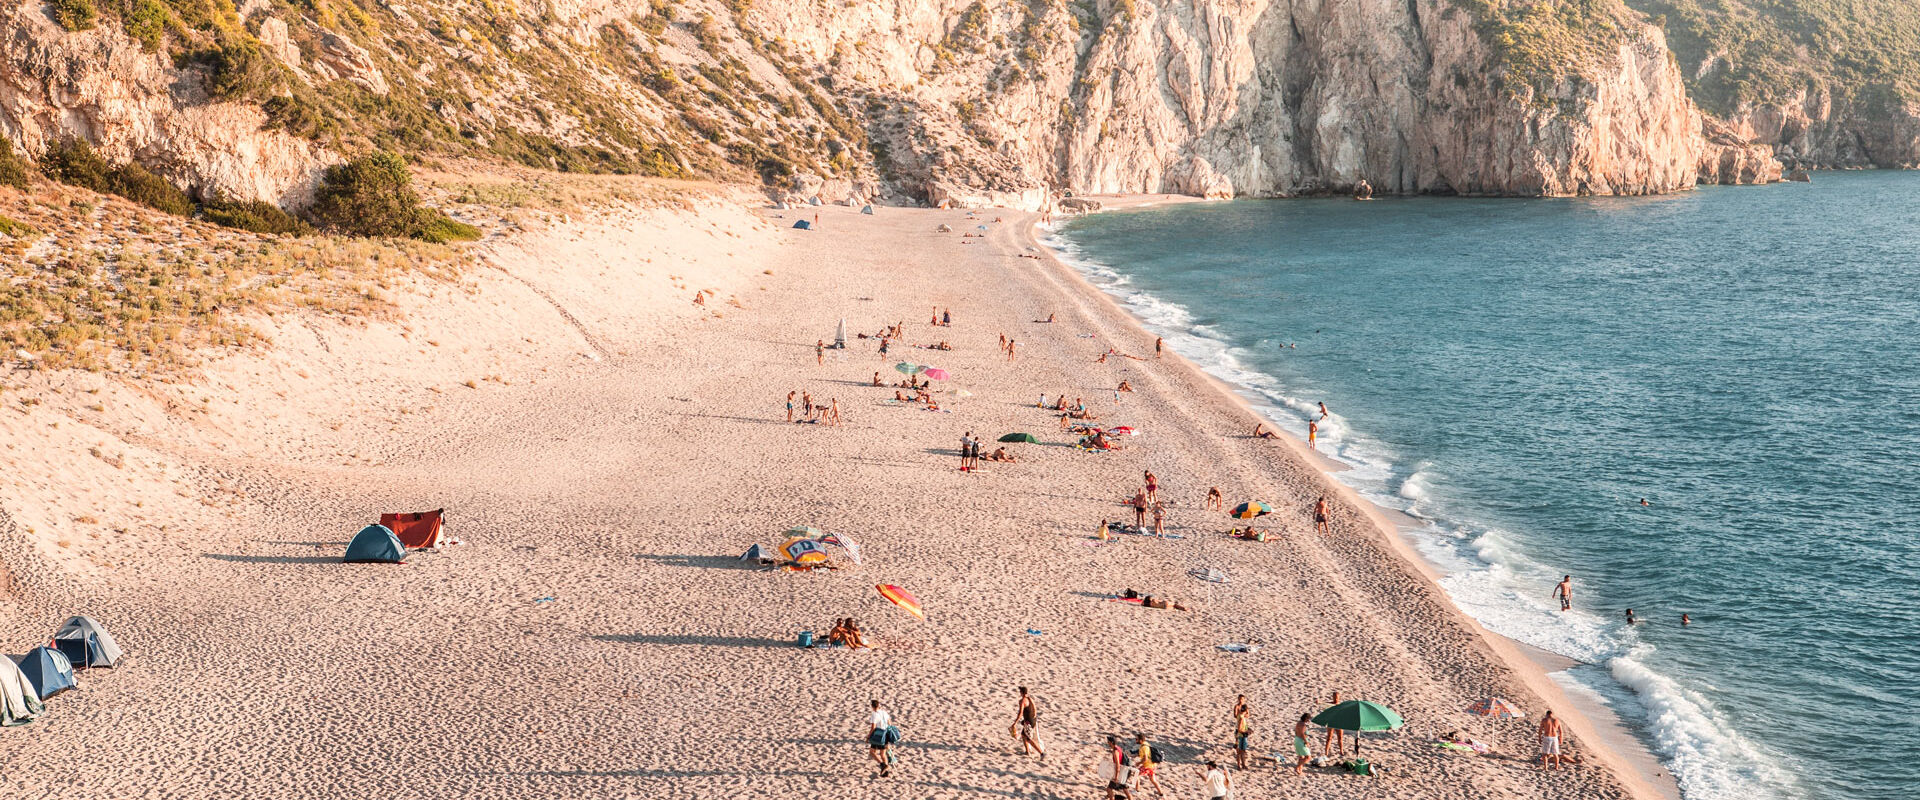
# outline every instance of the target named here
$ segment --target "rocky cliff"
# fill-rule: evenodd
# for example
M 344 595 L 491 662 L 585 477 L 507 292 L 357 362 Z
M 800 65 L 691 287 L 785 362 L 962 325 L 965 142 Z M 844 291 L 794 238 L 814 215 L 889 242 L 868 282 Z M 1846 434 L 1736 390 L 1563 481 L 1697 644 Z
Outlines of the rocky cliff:
M 132 0 L 88 29 L 70 32 L 38 3 L 14 4 L 2 22 L 8 47 L 0 63 L 0 127 L 33 154 L 61 135 L 88 138 L 112 158 L 133 158 L 190 189 L 295 204 L 322 165 L 373 146 L 423 154 L 486 154 L 549 168 L 758 178 L 788 189 L 861 199 L 887 191 L 916 202 L 1037 206 L 1058 190 L 1274 196 L 1345 192 L 1364 179 L 1378 192 L 1495 195 L 1647 194 L 1685 189 L 1698 181 L 1767 181 L 1769 153 L 1727 131 L 1710 142 L 1661 33 L 1614 3 L 1594 3 L 1593 33 L 1550 55 L 1547 68 L 1526 68 L 1516 54 L 1532 54 L 1491 22 L 1527 3 L 1477 0 L 905 0 L 877 4 L 831 0 L 541 0 L 520 4 L 300 4 L 250 0 L 201 24 L 175 0 Z M 151 33 L 132 9 L 158 7 L 170 22 Z

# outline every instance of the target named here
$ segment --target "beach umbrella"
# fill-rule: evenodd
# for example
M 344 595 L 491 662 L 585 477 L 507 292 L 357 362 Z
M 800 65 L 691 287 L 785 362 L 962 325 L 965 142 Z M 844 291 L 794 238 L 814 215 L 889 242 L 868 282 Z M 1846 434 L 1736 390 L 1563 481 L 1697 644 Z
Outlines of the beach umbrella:
M 848 556 L 857 565 L 863 563 L 860 545 L 850 536 L 843 534 L 830 533 L 821 536 L 816 539 L 819 543 L 840 547 L 847 552 Z
M 805 564 L 819 563 L 827 560 L 828 554 L 825 546 L 814 538 L 802 536 L 797 536 L 789 539 L 780 546 L 779 551 L 790 560 L 796 563 Z
M 908 591 L 898 586 L 887 584 L 879 584 L 875 587 L 883 598 L 923 621 L 925 616 L 918 599 Z
M 1253 501 L 1237 505 L 1231 513 L 1231 517 L 1242 519 L 1251 519 L 1271 513 L 1271 507 L 1263 502 Z
M 940 368 L 928 367 L 922 370 L 923 374 L 930 379 L 935 380 L 947 380 L 950 376 L 946 370 Z
M 1109 429 L 1107 432 L 1110 434 L 1121 435 L 1136 435 L 1136 431 L 1132 427 L 1126 426 L 1120 426 Z
M 1377 703 L 1361 700 L 1349 700 L 1326 709 L 1311 719 L 1314 724 L 1330 728 L 1358 733 L 1365 731 L 1391 731 L 1404 726 L 1404 720 L 1393 710 Z M 1359 737 L 1355 736 L 1355 752 L 1359 752 Z
M 1011 433 L 998 438 L 998 442 L 1017 443 L 1039 443 L 1038 438 L 1029 433 Z
M 1477 715 L 1503 719 L 1524 717 L 1524 713 L 1512 706 L 1510 702 L 1497 696 L 1491 696 L 1481 699 L 1469 706 L 1465 711 Z
M 846 323 L 844 317 L 839 319 L 835 335 L 835 346 L 841 348 L 846 347 Z
M 921 371 L 924 367 L 907 362 L 900 362 L 893 367 L 903 374 L 912 375 Z
M 821 536 L 825 533 L 817 528 L 810 526 L 800 525 L 789 528 L 785 534 L 788 538 L 795 537 L 799 537 L 816 538 Z
M 954 397 L 963 398 L 973 397 L 975 394 L 968 390 L 962 389 L 953 389 L 948 392 Z

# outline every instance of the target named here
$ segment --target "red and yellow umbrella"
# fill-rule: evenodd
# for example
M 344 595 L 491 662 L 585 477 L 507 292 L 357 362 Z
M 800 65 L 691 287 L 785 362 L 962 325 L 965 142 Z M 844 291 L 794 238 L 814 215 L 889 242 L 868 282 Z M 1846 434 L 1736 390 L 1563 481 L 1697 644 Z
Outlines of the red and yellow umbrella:
M 1497 696 L 1492 696 L 1478 700 L 1466 709 L 1469 713 L 1497 718 L 1516 718 L 1525 716 L 1522 712 L 1516 709 L 1506 700 Z
M 887 584 L 879 584 L 875 587 L 883 598 L 923 621 L 925 616 L 917 597 L 899 586 Z

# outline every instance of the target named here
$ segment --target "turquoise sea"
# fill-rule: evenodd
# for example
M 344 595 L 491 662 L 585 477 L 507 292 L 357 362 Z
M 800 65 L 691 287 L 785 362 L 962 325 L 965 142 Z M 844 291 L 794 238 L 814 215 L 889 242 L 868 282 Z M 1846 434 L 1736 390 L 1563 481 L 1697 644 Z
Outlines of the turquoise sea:
M 1686 800 L 1732 800 L 1920 797 L 1920 412 L 1920 173 L 1817 173 L 1812 184 L 1707 189 L 1659 198 L 1287 200 L 1178 205 L 1095 215 L 1062 225 L 1050 243 L 1187 357 L 1239 387 L 1283 427 L 1303 435 L 1309 409 L 1324 400 L 1334 414 L 1321 448 L 1353 467 L 1340 480 L 1427 523 L 1414 542 L 1449 573 L 1442 584 L 1458 605 L 1495 631 L 1587 663 L 1556 678 L 1611 705 L 1678 777 Z M 1561 615 L 1548 593 L 1563 572 L 1575 576 L 1576 612 Z

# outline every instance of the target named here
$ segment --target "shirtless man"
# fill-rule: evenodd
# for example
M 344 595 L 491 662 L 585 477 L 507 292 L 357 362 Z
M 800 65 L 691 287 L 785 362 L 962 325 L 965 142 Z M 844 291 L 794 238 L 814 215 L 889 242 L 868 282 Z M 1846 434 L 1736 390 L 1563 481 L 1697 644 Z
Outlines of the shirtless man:
M 1315 447 L 1317 438 L 1318 422 L 1309 421 L 1307 443 L 1310 449 Z
M 1221 510 L 1223 507 L 1223 499 L 1222 494 L 1217 486 L 1210 488 L 1207 494 L 1206 504 L 1206 508 L 1210 510 Z
M 1321 495 L 1316 502 L 1314 509 L 1314 521 L 1317 532 L 1323 535 L 1330 534 L 1330 506 L 1325 495 Z
M 1163 350 L 1163 338 L 1157 337 L 1154 348 L 1155 352 L 1155 358 L 1160 360 Z
M 1235 740 L 1235 755 L 1238 768 L 1244 771 L 1247 767 L 1249 739 L 1252 733 L 1251 712 L 1244 695 L 1239 695 L 1233 709 Z
M 1556 769 L 1562 764 L 1561 747 L 1563 733 L 1561 723 L 1549 709 L 1543 717 L 1538 733 L 1542 767 Z
M 1562 580 L 1556 587 L 1552 596 L 1559 599 L 1562 611 L 1567 611 L 1571 609 L 1571 575 L 1565 575 Z
M 1128 503 L 1134 510 L 1136 521 L 1135 525 L 1136 531 L 1143 531 L 1145 527 L 1145 516 L 1149 506 L 1144 488 L 1138 491 Z
M 1278 437 L 1273 433 L 1264 429 L 1264 423 L 1257 423 L 1253 436 L 1260 439 L 1273 439 Z

